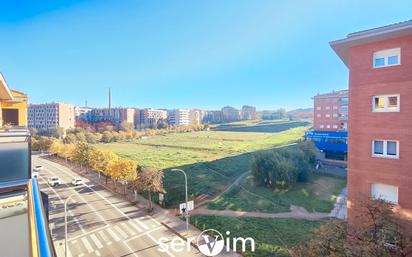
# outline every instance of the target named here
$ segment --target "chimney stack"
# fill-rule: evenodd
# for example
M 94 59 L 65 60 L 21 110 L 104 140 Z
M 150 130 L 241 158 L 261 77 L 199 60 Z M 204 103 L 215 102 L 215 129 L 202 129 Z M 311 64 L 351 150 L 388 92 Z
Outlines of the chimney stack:
M 109 88 L 109 112 L 111 109 L 111 88 Z

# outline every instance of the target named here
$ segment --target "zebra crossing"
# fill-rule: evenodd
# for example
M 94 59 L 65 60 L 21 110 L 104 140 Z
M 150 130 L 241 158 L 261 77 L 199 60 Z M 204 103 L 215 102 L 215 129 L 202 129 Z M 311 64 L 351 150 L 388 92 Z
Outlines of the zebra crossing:
M 141 220 L 146 217 L 141 217 L 128 220 L 120 221 L 114 224 L 106 226 L 100 229 L 84 235 L 80 235 L 76 237 L 69 240 L 69 246 L 70 252 L 69 256 L 75 257 L 90 256 L 102 256 L 101 249 L 106 247 L 110 247 L 112 244 L 121 243 L 126 240 L 129 240 L 142 234 L 154 229 L 163 227 L 162 225 L 151 222 L 153 224 L 144 224 Z

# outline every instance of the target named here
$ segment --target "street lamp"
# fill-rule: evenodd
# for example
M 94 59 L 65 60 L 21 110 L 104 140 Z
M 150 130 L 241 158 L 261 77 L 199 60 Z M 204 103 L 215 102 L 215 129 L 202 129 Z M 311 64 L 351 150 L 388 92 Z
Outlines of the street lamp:
M 185 215 L 186 221 L 186 231 L 188 232 L 189 227 L 188 223 L 189 224 L 188 201 L 188 191 L 187 180 L 187 176 L 185 172 L 181 169 L 171 169 L 171 171 L 179 171 L 183 173 L 184 174 L 185 182 L 185 193 L 186 207 L 186 211 Z
M 64 214 L 65 232 L 65 257 L 67 257 L 67 248 L 68 250 L 67 241 L 67 210 L 67 206 L 68 202 L 71 198 L 73 196 L 76 194 L 78 194 L 82 191 L 88 188 L 86 184 L 82 184 L 86 187 L 84 187 L 80 190 L 75 192 L 68 196 L 64 202 Z

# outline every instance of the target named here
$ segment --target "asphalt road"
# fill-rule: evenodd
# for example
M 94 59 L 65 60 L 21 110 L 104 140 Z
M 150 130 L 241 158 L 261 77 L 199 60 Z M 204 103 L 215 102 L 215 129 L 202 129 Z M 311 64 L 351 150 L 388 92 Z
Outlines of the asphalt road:
M 177 237 L 174 233 L 160 223 L 160 221 L 146 214 L 145 210 L 136 207 L 107 190 L 103 187 L 83 178 L 84 185 L 71 186 L 71 179 L 79 176 L 69 169 L 61 165 L 33 156 L 33 165 L 41 165 L 45 168 L 40 173 L 39 182 L 41 190 L 49 195 L 50 225 L 52 236 L 58 256 L 64 256 L 64 201 L 72 194 L 68 207 L 68 256 L 119 256 L 123 257 L 130 256 L 150 257 L 157 256 L 183 257 L 196 256 L 203 256 L 197 249 L 185 246 L 183 251 L 173 251 L 170 246 L 170 241 Z M 47 180 L 51 176 L 58 176 L 63 182 L 61 186 L 52 187 L 48 185 Z M 159 240 L 165 236 L 168 240 L 162 241 L 168 245 L 168 250 L 164 252 L 159 251 Z

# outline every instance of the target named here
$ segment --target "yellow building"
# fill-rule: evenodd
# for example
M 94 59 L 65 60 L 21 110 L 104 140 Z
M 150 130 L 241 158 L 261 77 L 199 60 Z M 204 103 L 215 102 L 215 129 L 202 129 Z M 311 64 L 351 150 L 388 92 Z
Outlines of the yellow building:
M 28 100 L 27 95 L 23 93 L 9 88 L 2 74 L 0 72 L 0 110 L 1 108 L 0 115 L 0 127 L 7 125 L 16 126 L 27 126 L 27 104 Z

